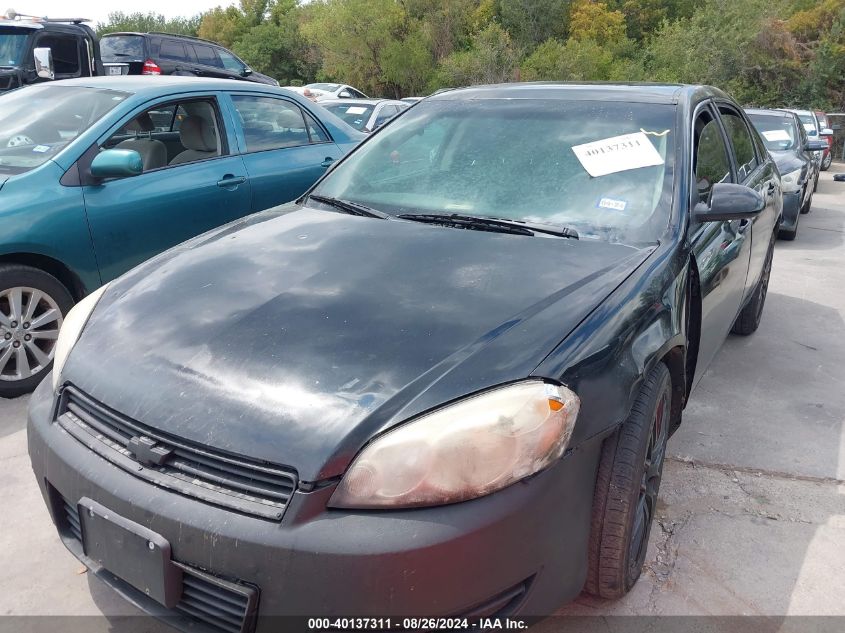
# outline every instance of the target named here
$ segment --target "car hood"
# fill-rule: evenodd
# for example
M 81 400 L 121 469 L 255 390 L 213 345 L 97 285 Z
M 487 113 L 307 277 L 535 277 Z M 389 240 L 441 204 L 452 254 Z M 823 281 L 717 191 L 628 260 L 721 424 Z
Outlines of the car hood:
M 806 161 L 801 158 L 793 151 L 786 150 L 788 151 L 774 151 L 770 152 L 776 164 L 781 175 L 782 176 L 794 171 L 803 167 Z
M 340 475 L 361 446 L 377 433 L 427 408 L 490 386 L 527 377 L 546 355 L 649 255 L 650 250 L 587 240 L 519 236 L 441 227 L 399 220 L 380 220 L 288 205 L 251 217 L 195 239 L 157 257 L 114 282 L 102 298 L 66 364 L 62 377 L 114 409 L 149 426 L 220 449 L 292 467 L 305 482 Z

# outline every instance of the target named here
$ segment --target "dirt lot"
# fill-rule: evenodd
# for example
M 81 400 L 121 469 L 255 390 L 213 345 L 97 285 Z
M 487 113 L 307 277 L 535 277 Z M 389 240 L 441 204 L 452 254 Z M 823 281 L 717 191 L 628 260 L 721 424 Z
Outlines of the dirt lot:
M 830 173 L 845 171 L 845 165 L 835 165 L 823 177 L 810 214 L 802 217 L 797 240 L 778 243 L 768 301 L 760 330 L 750 338 L 731 337 L 700 384 L 684 416 L 684 425 L 672 440 L 662 488 L 659 524 L 654 528 L 645 575 L 626 599 L 612 604 L 581 598 L 559 612 L 571 615 L 845 615 L 845 457 L 845 293 L 845 183 L 833 183 Z M 35 485 L 26 452 L 25 421 L 26 398 L 0 402 L 0 476 L 4 509 L 0 516 L 0 614 L 131 614 L 136 611 L 87 574 L 58 540 Z

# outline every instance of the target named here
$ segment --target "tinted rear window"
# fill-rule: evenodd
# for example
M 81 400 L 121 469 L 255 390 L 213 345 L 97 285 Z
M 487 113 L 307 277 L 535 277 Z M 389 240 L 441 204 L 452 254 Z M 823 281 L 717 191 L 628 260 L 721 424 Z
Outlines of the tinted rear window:
M 146 57 L 145 53 L 144 38 L 141 36 L 107 36 L 102 38 L 100 45 L 102 58 L 104 62 L 115 62 L 136 60 L 143 61 Z

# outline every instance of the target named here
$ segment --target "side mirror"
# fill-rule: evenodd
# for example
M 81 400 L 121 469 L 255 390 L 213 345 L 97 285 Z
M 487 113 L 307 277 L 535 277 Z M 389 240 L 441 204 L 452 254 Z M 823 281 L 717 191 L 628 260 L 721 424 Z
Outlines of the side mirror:
M 700 201 L 693 210 L 694 219 L 699 222 L 724 221 L 750 219 L 760 213 L 765 207 L 766 203 L 762 195 L 757 191 L 746 186 L 730 183 L 716 183 L 712 188 L 709 205 Z
M 252 69 L 248 67 L 244 67 L 241 72 L 241 76 L 246 77 L 252 74 L 253 70 Z
M 92 176 L 98 179 L 130 177 L 138 175 L 143 172 L 143 161 L 140 154 L 136 150 L 109 149 L 101 152 L 93 159 L 90 169 Z
M 833 136 L 834 132 L 831 128 L 824 128 L 820 131 L 821 136 Z
M 55 75 L 51 49 L 48 47 L 34 48 L 34 57 L 35 69 L 38 77 L 44 79 L 53 80 Z
M 826 140 L 820 140 L 812 139 L 807 142 L 803 148 L 807 151 L 823 151 L 828 149 L 828 144 Z
M 339 98 L 352 98 L 352 94 L 345 90 L 339 93 Z

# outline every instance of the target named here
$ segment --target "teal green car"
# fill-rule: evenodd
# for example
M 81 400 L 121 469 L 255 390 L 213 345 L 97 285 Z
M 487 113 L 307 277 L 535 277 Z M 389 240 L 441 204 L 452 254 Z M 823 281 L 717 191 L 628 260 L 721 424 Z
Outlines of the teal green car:
M 60 324 L 73 304 L 103 284 L 167 248 L 237 218 L 297 198 L 334 163 L 365 137 L 342 121 L 296 93 L 269 86 L 185 77 L 105 77 L 62 81 L 21 88 L 0 98 L 0 398 L 30 392 L 50 369 Z

